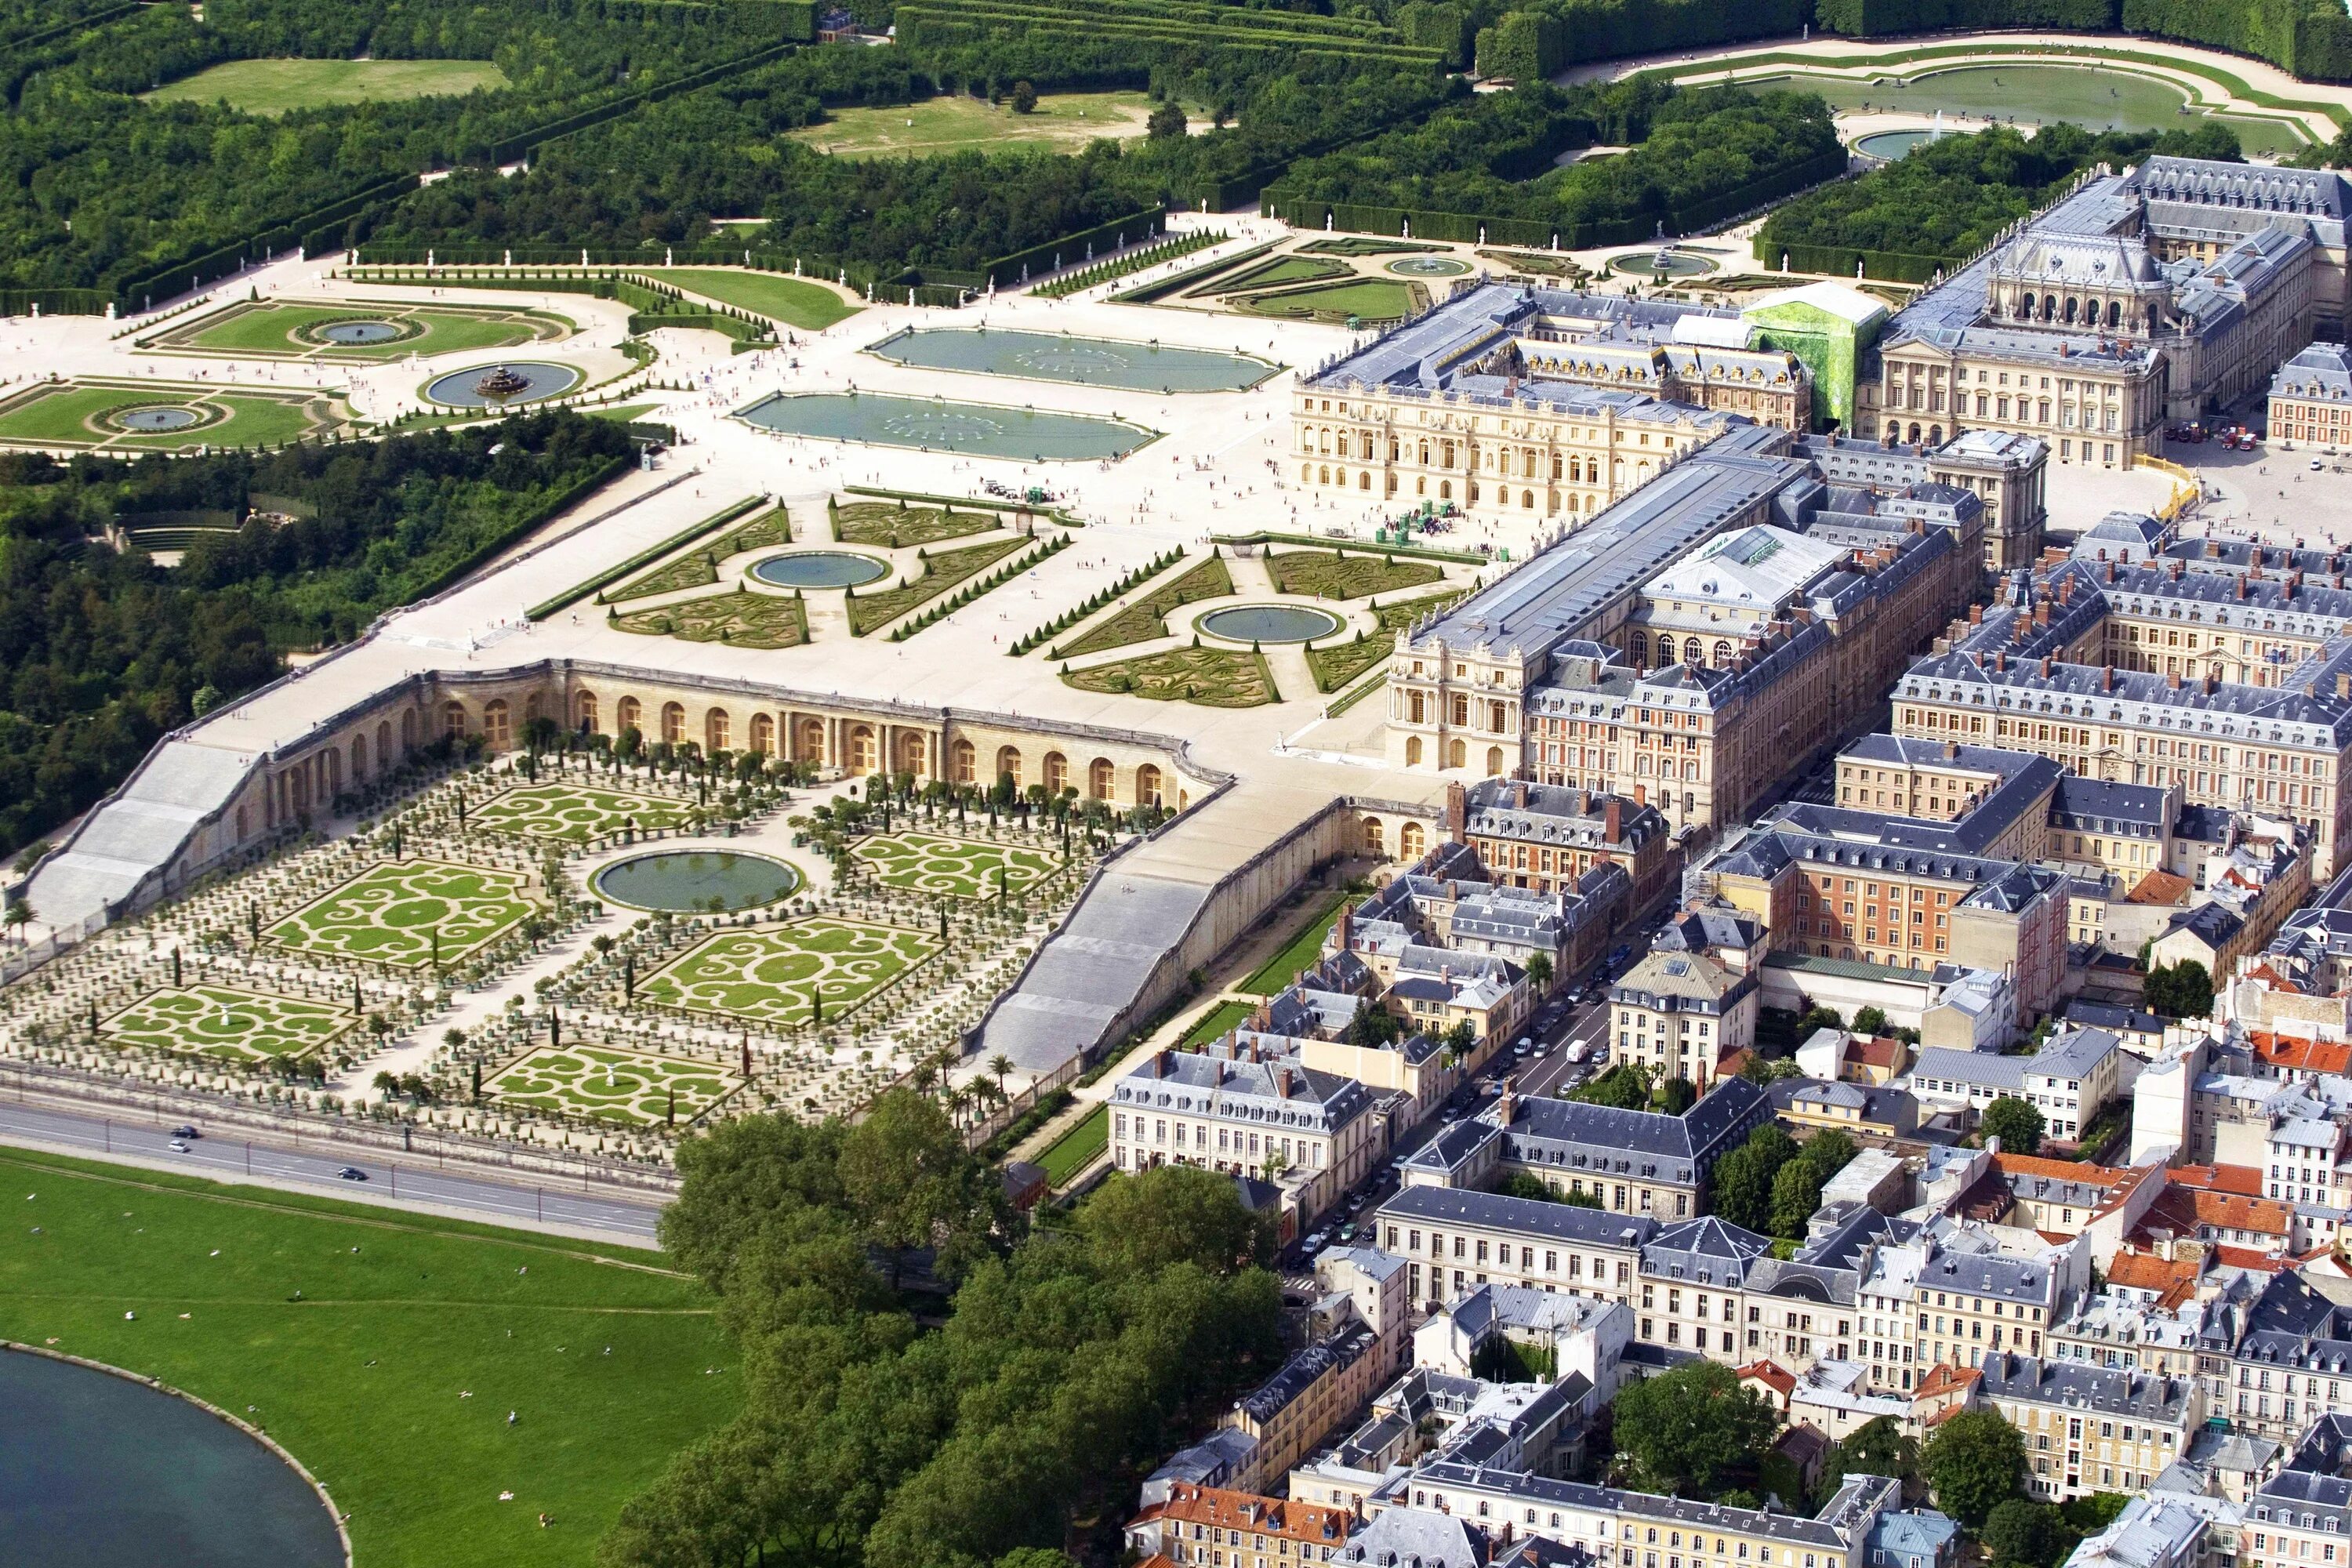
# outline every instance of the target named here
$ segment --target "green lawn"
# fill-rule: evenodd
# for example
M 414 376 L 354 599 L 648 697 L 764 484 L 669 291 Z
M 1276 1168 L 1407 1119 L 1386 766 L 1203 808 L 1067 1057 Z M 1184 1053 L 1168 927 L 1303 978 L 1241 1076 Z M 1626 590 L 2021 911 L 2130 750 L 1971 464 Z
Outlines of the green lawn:
M 1223 282 L 1218 291 L 1238 291 L 1277 285 L 1351 277 L 1354 269 L 1339 261 L 1295 256 L 1276 257 Z
M 1230 573 L 1222 558 L 1213 558 L 1194 566 L 1147 595 L 1129 604 L 1070 643 L 1053 648 L 1050 658 L 1076 657 L 1169 636 L 1168 616 L 1185 604 L 1233 595 L 1234 590 Z
M 1278 701 L 1278 689 L 1264 657 L 1256 652 L 1213 647 L 1178 647 L 1063 675 L 1063 682 L 1081 690 L 1137 696 L 1152 700 L 1176 700 L 1224 708 L 1247 708 Z
M 1327 317 L 1339 321 L 1352 316 L 1366 321 L 1401 320 L 1407 312 L 1411 297 L 1404 284 L 1377 280 L 1361 280 L 1251 297 L 1239 302 L 1242 309 L 1261 315 L 1295 319 Z
M 34 445 L 173 449 L 200 442 L 218 447 L 278 443 L 297 439 L 319 427 L 303 405 L 301 396 L 257 393 L 197 392 L 184 388 L 92 385 L 66 383 L 45 387 L 0 414 L 0 441 Z M 219 410 L 226 416 L 181 430 L 140 435 L 92 424 L 111 410 L 156 406 L 188 406 Z
M 658 1254 L 534 1236 L 307 1197 L 0 1149 L 16 1222 L 0 1240 L 0 1336 L 54 1348 L 159 1379 L 260 1425 L 318 1477 L 347 1521 L 361 1568 L 577 1568 L 619 1510 L 682 1446 L 733 1417 L 741 1398 L 734 1366 L 698 1284 L 656 1268 Z
M 1058 1188 L 1106 1150 L 1108 1137 L 1108 1108 L 1100 1105 L 1040 1153 L 1035 1162 L 1045 1173 L 1050 1183 Z
M 1272 554 L 1268 562 L 1269 574 L 1282 593 L 1347 600 L 1426 585 L 1443 578 L 1442 568 L 1427 562 L 1399 562 L 1372 554 L 1344 554 L 1335 551 L 1302 550 Z
M 1043 144 L 1072 153 L 1095 139 L 1141 137 L 1153 103 L 1145 93 L 1131 90 L 1042 95 L 1031 114 L 1014 114 L 1009 107 L 955 93 L 908 105 L 842 108 L 829 110 L 824 122 L 790 132 L 791 136 L 823 152 L 851 158 L 932 154 L 966 149 L 998 150 L 1007 143 Z
M 597 408 L 579 410 L 589 417 L 625 421 L 634 421 L 653 411 L 661 405 L 648 403 L 604 408 Z
M 690 292 L 806 331 L 821 331 L 858 313 L 859 309 L 828 288 L 806 280 L 772 273 L 719 268 L 656 268 L 649 275 Z
M 1273 996 L 1286 987 L 1319 956 L 1324 939 L 1336 921 L 1340 906 L 1349 900 L 1345 893 L 1333 893 L 1316 905 L 1297 935 L 1245 981 L 1239 989 L 1255 995 Z
M 1250 1005 L 1236 1001 L 1225 1001 L 1205 1012 L 1180 1039 L 1178 1048 L 1187 1050 L 1202 1048 L 1242 1023 L 1253 1010 Z
M 330 305 L 266 303 L 239 306 L 182 331 L 167 332 L 155 342 L 160 348 L 223 353 L 300 356 L 319 355 L 389 361 L 406 357 L 510 346 L 560 336 L 571 323 L 546 313 L 493 310 L 411 309 L 395 303 Z M 318 330 L 334 323 L 381 321 L 402 328 L 407 335 L 373 344 L 341 344 L 318 337 Z
M 233 109 L 271 117 L 299 109 L 504 89 L 510 84 L 496 63 L 478 60 L 370 59 L 364 60 L 278 58 L 226 61 L 142 95 L 154 102 L 226 100 Z

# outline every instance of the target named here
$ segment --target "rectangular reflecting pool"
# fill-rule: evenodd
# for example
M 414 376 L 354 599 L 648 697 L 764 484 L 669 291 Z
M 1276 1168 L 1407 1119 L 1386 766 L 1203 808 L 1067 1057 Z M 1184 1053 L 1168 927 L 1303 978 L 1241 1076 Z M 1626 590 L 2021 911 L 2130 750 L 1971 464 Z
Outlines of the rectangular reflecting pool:
M 885 360 L 915 367 L 1168 394 L 1247 390 L 1278 372 L 1281 366 L 1253 355 L 1213 350 L 1013 330 L 981 328 L 908 328 L 869 346 L 866 352 Z
M 793 436 L 1027 461 L 1095 460 L 1122 457 L 1157 438 L 1160 432 L 1121 420 L 1050 411 L 869 393 L 818 393 L 795 395 L 773 394 L 737 411 L 735 416 L 757 427 Z

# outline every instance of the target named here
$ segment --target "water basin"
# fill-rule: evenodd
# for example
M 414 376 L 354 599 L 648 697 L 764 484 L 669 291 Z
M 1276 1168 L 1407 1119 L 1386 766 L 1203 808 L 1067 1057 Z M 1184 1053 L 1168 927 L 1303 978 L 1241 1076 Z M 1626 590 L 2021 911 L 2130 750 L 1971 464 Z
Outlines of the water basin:
M 1339 631 L 1344 624 L 1338 616 L 1322 610 L 1286 605 L 1245 605 L 1209 612 L 1196 623 L 1200 630 L 1221 638 L 1242 643 L 1281 644 L 1307 643 Z
M 839 589 L 876 581 L 888 574 L 888 564 L 867 555 L 839 551 L 816 551 L 770 557 L 754 564 L 750 575 L 769 585 L 809 589 Z
M 375 344 L 394 340 L 403 335 L 403 330 L 394 322 L 383 321 L 346 321 L 331 323 L 320 329 L 318 335 L 329 342 L 350 345 Z
M 736 416 L 753 426 L 788 435 L 1028 461 L 1097 460 L 1125 456 L 1155 437 L 1157 433 L 1125 421 L 1049 411 L 863 393 L 819 393 L 798 395 L 773 394 L 739 411 Z
M 567 392 L 579 384 L 583 374 L 574 367 L 542 362 L 514 361 L 448 373 L 425 384 L 424 396 L 441 405 L 469 408 L 505 407 L 542 399 Z M 503 371 L 510 390 L 496 395 L 482 389 L 483 380 Z
M 872 345 L 867 352 L 882 359 L 913 367 L 1051 381 L 1074 384 L 1160 393 L 1236 391 L 1255 386 L 1279 367 L 1255 356 L 1203 349 L 999 329 L 908 329 Z
M 592 879 L 593 890 L 608 900 L 635 909 L 680 912 L 709 911 L 716 898 L 722 911 L 734 911 L 772 905 L 791 896 L 804 884 L 801 873 L 788 863 L 760 855 L 716 849 L 659 851 L 616 861 L 600 869 Z
M 130 409 L 111 416 L 111 422 L 123 429 L 144 433 L 169 432 L 191 428 L 202 422 L 202 416 L 198 410 L 183 405 L 164 405 Z

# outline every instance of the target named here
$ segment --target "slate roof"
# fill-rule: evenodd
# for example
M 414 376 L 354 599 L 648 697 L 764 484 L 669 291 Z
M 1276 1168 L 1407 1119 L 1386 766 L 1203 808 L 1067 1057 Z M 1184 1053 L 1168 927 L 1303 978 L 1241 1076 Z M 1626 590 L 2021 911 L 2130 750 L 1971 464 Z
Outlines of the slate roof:
M 1506 1134 L 1508 1157 L 1519 1163 L 1556 1168 L 1566 1173 L 1615 1174 L 1695 1186 L 1714 1162 L 1771 1116 L 1768 1099 L 1757 1086 L 1734 1077 L 1721 1081 L 1681 1116 L 1541 1098 L 1519 1100 Z
M 1391 1220 L 1423 1224 L 1448 1224 L 1547 1238 L 1580 1245 L 1637 1249 L 1657 1231 L 1656 1222 L 1646 1216 L 1614 1213 L 1576 1205 L 1466 1189 L 1419 1185 L 1406 1187 L 1382 1205 L 1378 1212 L 1384 1225 Z

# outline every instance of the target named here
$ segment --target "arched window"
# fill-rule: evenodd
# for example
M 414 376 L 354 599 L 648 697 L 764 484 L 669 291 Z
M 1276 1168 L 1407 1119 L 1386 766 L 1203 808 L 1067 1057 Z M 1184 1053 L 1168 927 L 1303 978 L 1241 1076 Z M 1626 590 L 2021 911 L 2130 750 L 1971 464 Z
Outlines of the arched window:
M 994 773 L 999 779 L 1009 777 L 1015 788 L 1024 784 L 1022 754 L 1017 748 L 1006 744 L 997 752 Z
M 1631 655 L 1633 665 L 1638 668 L 1646 668 L 1648 658 L 1647 634 L 1637 630 L 1631 638 Z
M 1500 747 L 1489 747 L 1486 753 L 1486 773 L 1488 777 L 1500 776 L 1504 772 L 1504 753 Z
M 1448 765 L 1456 768 L 1467 767 L 1466 743 L 1458 738 L 1451 742 L 1449 746 Z
M 349 750 L 350 763 L 350 777 L 355 783 L 366 778 L 368 772 L 368 752 L 367 741 L 364 735 L 355 735 L 351 742 Z
M 687 738 L 685 710 L 682 704 L 673 701 L 665 704 L 661 711 L 661 741 L 673 745 L 684 743 Z
M 467 731 L 467 722 L 466 711 L 461 702 L 452 700 L 446 703 L 443 710 L 444 733 L 453 739 L 462 739 Z
M 597 696 L 592 691 L 583 690 L 577 694 L 574 706 L 576 728 L 582 734 L 599 733 L 599 705 Z
M 852 727 L 847 739 L 849 755 L 848 765 L 851 772 L 862 775 L 876 773 L 881 765 L 876 733 L 870 726 L 860 724 Z
M 772 755 L 775 750 L 775 718 L 767 714 L 754 715 L 751 727 L 751 751 L 761 755 Z
M 711 752 L 731 749 L 731 718 L 726 710 L 715 707 L 706 711 L 705 727 L 705 749 Z
M 1114 765 L 1109 759 L 1098 757 L 1091 762 L 1088 768 L 1087 794 L 1090 799 L 1107 801 L 1112 798 L 1115 774 Z
M 1726 640 L 1718 639 L 1714 646 L 1714 663 L 1719 668 L 1728 668 L 1733 657 L 1731 645 Z
M 1422 763 L 1423 750 L 1423 742 L 1420 737 L 1407 737 L 1405 747 L 1405 762 L 1407 766 L 1417 766 Z
M 505 749 L 511 744 L 511 729 L 508 703 L 502 699 L 496 699 L 485 705 L 482 721 L 485 741 L 493 749 Z
M 394 753 L 391 726 L 389 721 L 379 721 L 376 731 L 376 759 L 379 768 L 388 768 L 393 765 Z
M 1067 786 L 1068 763 L 1063 753 L 1054 751 L 1047 753 L 1042 761 L 1042 781 L 1050 797 L 1059 797 Z
M 419 721 L 419 712 L 415 708 L 404 709 L 401 717 L 401 742 L 404 753 L 415 748 L 417 743 L 417 731 Z
M 1139 766 L 1136 774 L 1136 793 L 1138 804 L 1158 805 L 1162 803 L 1162 778 L 1160 771 L 1156 765 L 1147 763 Z
M 1684 646 L 1684 662 L 1694 668 L 1704 668 L 1703 647 L 1699 640 L 1695 636 L 1685 639 Z
M 636 729 L 642 737 L 643 730 L 642 703 L 635 697 L 623 697 L 616 706 L 616 723 L 622 731 Z
M 1400 851 L 1402 858 L 1409 861 L 1416 861 L 1425 853 L 1425 834 L 1423 825 L 1417 822 L 1407 822 L 1402 826 L 1400 835 Z
M 1362 849 L 1365 854 L 1382 858 L 1386 856 L 1384 826 L 1379 818 L 1367 816 L 1361 821 Z

